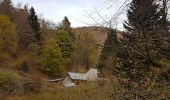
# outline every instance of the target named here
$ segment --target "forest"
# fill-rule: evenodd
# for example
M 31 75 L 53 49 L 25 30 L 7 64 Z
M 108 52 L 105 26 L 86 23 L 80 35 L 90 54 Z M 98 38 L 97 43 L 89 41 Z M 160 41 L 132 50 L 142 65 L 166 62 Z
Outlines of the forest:
M 127 19 L 123 23 L 124 31 L 118 29 L 114 27 L 107 27 L 100 25 L 97 26 L 71 27 L 72 24 L 67 16 L 63 16 L 63 20 L 58 23 L 52 22 L 44 18 L 40 17 L 33 6 L 19 4 L 14 6 L 11 0 L 0 0 L 0 100 L 170 100 L 170 37 L 169 0 L 124 0 L 125 2 L 129 1 L 126 12 Z M 99 78 L 96 82 L 84 81 L 79 85 L 68 88 L 59 83 L 48 82 L 48 80 L 65 78 L 68 72 L 85 73 L 90 69 L 95 69 L 99 70 L 97 74 Z M 91 17 L 95 22 L 95 18 Z M 114 3 L 114 0 L 109 1 Z M 78 80 L 79 83 L 82 80 Z M 100 14 L 97 12 L 100 17 Z

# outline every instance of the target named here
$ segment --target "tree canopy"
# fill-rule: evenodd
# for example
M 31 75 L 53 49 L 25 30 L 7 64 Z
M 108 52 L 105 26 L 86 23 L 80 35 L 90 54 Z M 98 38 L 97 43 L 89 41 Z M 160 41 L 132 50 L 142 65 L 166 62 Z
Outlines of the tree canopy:
M 11 22 L 8 16 L 4 15 L 0 15 L 0 53 L 1 53 L 0 57 L 0 61 L 1 63 L 6 60 L 10 60 L 8 58 L 12 57 L 16 52 L 18 37 L 16 32 L 16 28 L 15 24 Z
M 44 66 L 43 71 L 48 75 L 52 77 L 59 76 L 57 77 L 62 76 L 63 73 L 62 73 L 64 69 L 62 63 L 62 54 L 61 50 L 58 45 L 56 39 L 52 38 L 52 39 L 46 41 L 44 45 L 43 46 L 42 55 L 41 62 Z
M 31 7 L 28 17 L 29 22 L 31 26 L 35 33 L 34 38 L 35 36 L 36 42 L 40 42 L 42 38 L 42 36 L 40 30 L 40 24 L 38 20 L 38 16 L 37 16 L 35 11 L 33 7 Z

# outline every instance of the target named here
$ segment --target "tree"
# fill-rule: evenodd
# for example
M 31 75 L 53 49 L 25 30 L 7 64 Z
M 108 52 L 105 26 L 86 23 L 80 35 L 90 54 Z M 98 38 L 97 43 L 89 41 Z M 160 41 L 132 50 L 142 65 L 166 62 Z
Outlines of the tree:
M 70 31 L 71 29 L 70 25 L 72 24 L 70 23 L 68 18 L 65 16 L 62 22 L 62 27 L 64 31 Z
M 100 68 L 101 72 L 103 72 L 103 74 L 106 73 L 104 74 L 109 74 L 108 71 L 109 73 L 112 69 L 115 63 L 117 54 L 118 50 L 117 52 L 118 47 L 118 43 L 117 39 L 118 41 L 117 37 L 116 32 L 115 30 L 110 30 L 108 34 L 107 39 L 105 41 L 104 46 L 101 53 L 99 61 L 97 66 L 99 70 Z M 103 71 L 105 70 L 106 71 L 108 72 L 104 72 Z
M 168 18 L 168 7 L 167 6 L 169 5 L 166 5 L 170 2 L 167 0 L 162 0 L 161 11 L 160 11 L 162 16 L 160 20 L 160 28 L 161 26 L 160 33 L 161 35 L 158 36 L 162 39 L 160 40 L 162 40 L 161 45 L 160 44 L 162 50 L 160 51 L 162 51 L 162 55 L 166 58 L 170 59 L 169 56 L 170 58 L 170 52 L 169 54 L 170 46 L 170 41 L 167 40 L 170 40 L 170 34 L 169 30 L 170 28 L 170 24 Z
M 19 8 L 14 8 L 12 3 L 11 0 L 2 0 L 2 2 L 0 4 L 0 13 L 3 14 L 7 15 L 14 24 L 15 22 L 17 31 L 19 37 L 18 42 L 19 40 L 17 50 L 18 52 L 27 50 L 30 44 L 33 44 L 31 43 L 35 40 L 34 37 L 33 30 L 30 25 L 28 21 L 28 17 L 29 13 L 27 8 L 25 5 L 25 9 Z
M 25 51 L 29 49 L 29 48 L 33 43 L 35 39 L 34 34 L 35 36 L 35 34 L 32 28 L 31 27 L 30 22 L 29 24 L 28 17 L 29 13 L 26 4 L 24 9 L 20 8 L 17 8 L 16 11 L 16 16 L 15 21 L 17 28 L 19 38 L 18 47 L 18 52 Z
M 14 23 L 11 22 L 8 16 L 4 15 L 0 15 L 0 53 L 1 53 L 0 57 L 0 61 L 1 63 L 4 62 L 8 61 L 16 52 L 17 44 L 18 37 L 16 33 L 16 25 L 15 27 Z
M 40 30 L 40 25 L 38 19 L 38 18 L 35 11 L 33 7 L 31 7 L 28 17 L 29 22 L 31 26 L 35 33 L 34 38 L 35 36 L 36 42 L 40 42 L 42 38 L 42 36 Z
M 75 37 L 71 27 L 71 23 L 70 23 L 68 18 L 65 16 L 63 20 L 59 29 L 62 30 L 66 31 L 67 32 L 68 32 L 74 42 L 74 39 Z
M 71 27 L 71 24 L 66 16 L 65 16 L 61 24 L 58 29 L 59 29 L 58 33 L 57 33 L 58 35 L 59 45 L 62 51 L 63 58 L 65 59 L 65 65 L 73 66 L 74 59 L 75 53 L 74 55 L 75 51 L 75 37 L 73 31 Z M 67 37 L 64 37 L 65 36 Z M 63 42 L 65 43 L 62 43 Z
M 133 83 L 137 84 L 140 87 L 141 86 L 147 87 L 147 82 L 151 82 L 156 80 L 154 79 L 153 81 L 153 77 L 158 77 L 163 69 L 164 71 L 164 66 L 160 63 L 158 62 L 162 59 L 164 59 L 162 44 L 164 44 L 165 40 L 166 40 L 165 33 L 166 33 L 163 28 L 162 25 L 161 21 L 164 16 L 162 13 L 162 7 L 161 9 L 159 2 L 158 4 L 156 0 L 133 0 L 130 4 L 129 11 L 128 9 L 127 14 L 128 20 L 124 22 L 124 27 L 127 31 L 124 35 L 124 39 L 119 46 L 118 59 L 119 64 L 116 66 L 119 74 L 122 78 L 126 78 L 127 79 L 129 84 L 132 86 L 134 85 Z M 158 68 L 162 69 L 160 70 L 156 73 L 154 71 Z
M 70 66 L 71 60 L 73 59 L 71 59 L 74 52 L 75 46 L 74 42 L 73 42 L 71 37 L 70 36 L 68 32 L 62 30 L 58 30 L 57 34 L 56 32 L 56 37 L 58 45 L 59 45 L 59 48 L 61 48 L 62 57 L 64 60 L 63 61 L 64 65 Z
M 0 5 L 0 13 L 3 14 L 4 14 L 10 17 L 11 19 L 9 20 L 14 20 L 14 10 L 11 0 L 1 0 Z
M 76 57 L 75 59 L 76 65 L 77 66 L 85 67 L 87 69 L 96 67 L 98 58 L 99 56 L 99 50 L 98 46 L 97 46 L 91 43 L 96 43 L 97 45 L 97 41 L 92 34 L 84 33 L 80 33 L 75 36 L 77 36 L 76 43 L 76 47 L 75 51 Z
M 62 65 L 62 57 L 61 48 L 60 50 L 58 43 L 57 45 L 57 40 L 54 38 L 47 40 L 43 46 L 42 54 L 42 58 L 41 61 L 44 67 L 43 70 L 46 74 L 52 77 L 58 76 L 62 76 L 62 75 L 64 71 L 64 67 Z

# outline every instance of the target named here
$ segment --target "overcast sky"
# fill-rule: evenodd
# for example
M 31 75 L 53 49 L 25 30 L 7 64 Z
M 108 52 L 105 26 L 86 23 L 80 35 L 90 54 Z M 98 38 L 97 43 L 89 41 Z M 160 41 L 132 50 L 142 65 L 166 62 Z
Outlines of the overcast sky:
M 27 4 L 30 8 L 32 5 L 35 9 L 38 15 L 56 23 L 61 22 L 64 16 L 67 16 L 69 19 L 71 23 L 72 27 L 78 27 L 90 25 L 95 25 L 93 24 L 104 22 L 101 17 L 100 18 L 96 12 L 99 12 L 102 17 L 106 20 L 109 20 L 118 10 L 118 9 L 122 3 L 123 0 L 118 0 L 118 2 L 114 3 L 114 5 L 110 2 L 106 2 L 106 0 L 12 0 L 12 1 L 16 6 L 18 2 L 23 4 Z M 118 21 L 119 22 L 118 26 L 121 27 L 122 27 L 121 21 L 122 22 L 125 18 L 124 14 L 122 17 L 121 15 Z M 95 18 L 96 22 L 91 18 L 88 15 L 88 14 L 94 18 Z M 109 6 L 113 5 L 112 6 L 112 7 Z

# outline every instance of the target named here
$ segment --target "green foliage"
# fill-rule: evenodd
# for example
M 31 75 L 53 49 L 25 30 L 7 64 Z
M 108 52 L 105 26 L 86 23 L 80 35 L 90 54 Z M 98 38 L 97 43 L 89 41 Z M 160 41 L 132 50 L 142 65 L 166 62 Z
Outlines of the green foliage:
M 71 27 L 71 23 L 70 23 L 68 18 L 65 16 L 63 20 L 59 29 L 62 30 L 63 30 L 69 33 L 73 40 L 74 37 L 74 34 Z
M 111 68 L 110 69 L 114 66 L 112 65 L 115 65 L 115 62 L 117 54 L 118 44 L 116 32 L 115 33 L 113 29 L 112 31 L 110 31 L 106 40 L 104 44 L 104 48 L 102 50 L 100 57 L 99 62 L 97 66 L 99 69 Z
M 28 17 L 29 22 L 31 26 L 35 33 L 34 38 L 35 36 L 36 42 L 40 42 L 42 38 L 42 35 L 40 31 L 40 24 L 38 20 L 38 18 L 35 11 L 33 7 L 31 7 Z
M 20 72 L 20 74 L 15 71 L 7 69 L 0 69 L 0 88 L 1 86 L 0 91 L 1 89 L 0 94 L 1 94 L 0 99 L 4 100 L 3 99 L 7 100 L 6 99 L 6 97 L 10 95 L 23 95 L 29 92 L 34 92 L 34 93 L 38 91 L 39 91 L 40 87 L 41 88 L 40 84 L 41 86 L 40 82 L 37 82 L 40 80 L 34 80 L 27 76 L 29 75 L 25 74 L 22 74 L 22 76 Z
M 22 77 L 17 73 L 13 71 L 9 70 L 1 69 L 0 67 L 0 88 L 1 86 L 0 91 L 1 89 L 0 93 L 3 95 L 5 92 L 9 92 L 10 93 L 14 91 L 15 88 L 16 90 L 16 86 L 20 84 L 21 84 Z
M 72 39 L 69 34 L 68 32 L 62 30 L 58 30 L 60 31 L 57 31 L 56 36 L 57 43 L 59 47 L 61 50 L 62 57 L 64 60 L 63 61 L 64 65 L 69 65 L 71 63 L 71 59 L 73 55 L 75 49 L 75 45 L 73 41 L 72 40 Z
M 0 15 L 0 54 L 1 52 L 0 58 L 0 62 L 6 60 L 10 60 L 7 58 L 9 58 L 13 55 L 15 54 L 17 46 L 17 43 L 18 37 L 16 33 L 16 28 L 14 24 L 8 19 L 10 18 L 4 15 Z
M 70 27 L 71 23 L 70 24 L 69 19 L 65 16 L 62 22 L 62 25 L 60 26 L 62 30 L 69 32 L 71 32 L 71 25 Z
M 56 39 L 52 38 L 53 39 L 49 39 L 48 42 L 47 40 L 43 46 L 43 48 L 41 62 L 43 65 L 44 66 L 43 71 L 48 75 L 53 77 L 56 76 L 63 76 L 61 75 L 65 73 L 63 73 L 65 69 L 64 68 L 62 65 L 62 54 L 60 49 L 57 43 Z
M 130 4 L 129 10 L 127 12 L 128 21 L 125 21 L 124 26 L 127 31 L 127 32 L 123 34 L 124 38 L 119 45 L 117 63 L 115 67 L 116 67 L 114 71 L 117 72 L 113 74 L 116 74 L 120 79 L 120 84 L 122 84 L 123 88 L 129 92 L 130 94 L 128 95 L 136 95 L 139 99 L 141 94 L 145 97 L 144 98 L 150 99 L 148 95 L 144 94 L 147 92 L 151 95 L 160 96 L 159 92 L 162 88 L 163 92 L 165 87 L 169 85 L 169 80 L 168 76 L 169 70 L 169 57 L 167 57 L 169 48 L 169 42 L 167 41 L 170 36 L 168 30 L 167 32 L 167 27 L 170 27 L 165 23 L 167 23 L 167 19 L 163 24 L 162 22 L 163 18 L 167 15 L 162 14 L 162 10 L 161 12 L 162 6 L 155 0 L 133 0 Z M 137 93 L 131 93 L 131 91 L 135 91 Z M 136 98 L 132 96 L 131 98 Z M 150 98 L 154 98 L 154 96 L 153 97 Z
M 159 12 L 158 5 L 156 4 L 156 0 L 142 0 L 144 1 L 138 0 L 133 0 L 130 4 L 129 10 L 127 11 L 127 15 L 128 19 L 129 20 L 125 21 L 124 26 L 126 30 L 130 33 L 137 34 L 141 34 L 142 36 L 142 33 L 141 33 L 144 27 L 146 29 L 143 31 L 148 32 L 150 30 L 154 31 L 153 30 L 153 27 L 157 27 L 158 29 L 158 24 L 157 22 L 159 21 L 160 17 L 161 16 Z M 146 34 L 150 34 L 148 33 L 143 33 Z M 139 22 L 144 22 L 142 23 Z
M 18 74 L 12 71 L 8 71 L 0 68 L 0 84 L 6 80 L 13 80 L 13 81 L 17 79 L 21 79 L 21 76 Z

